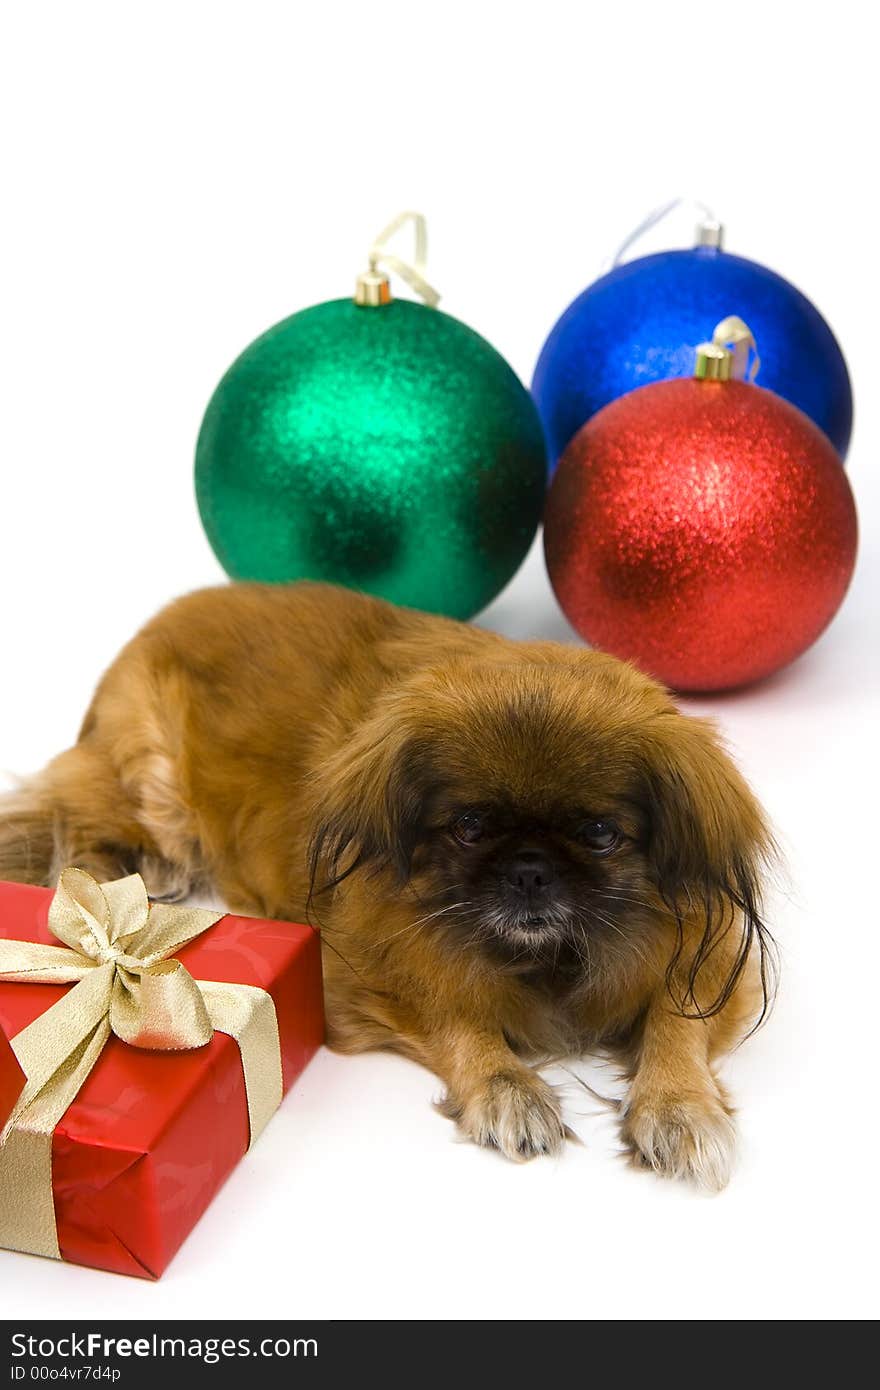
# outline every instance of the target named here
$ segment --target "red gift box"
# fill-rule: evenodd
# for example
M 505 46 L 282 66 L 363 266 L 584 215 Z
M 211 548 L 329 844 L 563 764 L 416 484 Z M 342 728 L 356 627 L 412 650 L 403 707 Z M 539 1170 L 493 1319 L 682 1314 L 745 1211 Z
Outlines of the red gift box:
M 92 1071 L 55 1129 L 52 1139 L 52 1187 L 60 1253 L 63 1260 L 148 1278 L 158 1278 L 248 1147 L 250 1138 L 247 1099 L 240 1048 L 231 1035 L 216 1030 L 210 1042 L 191 1051 L 147 1051 L 111 1036 Z M 227 915 L 173 954 L 194 978 L 257 986 L 269 992 L 275 1004 L 281 1052 L 282 1089 L 286 1093 L 323 1040 L 322 986 L 319 939 L 311 927 Z M 59 945 L 47 926 L 52 890 L 0 882 L 0 938 Z M 0 1026 L 11 1038 L 61 998 L 69 986 L 0 981 Z
M 0 1027 L 0 1131 L 2 1131 L 24 1086 L 25 1078 L 2 1027 Z

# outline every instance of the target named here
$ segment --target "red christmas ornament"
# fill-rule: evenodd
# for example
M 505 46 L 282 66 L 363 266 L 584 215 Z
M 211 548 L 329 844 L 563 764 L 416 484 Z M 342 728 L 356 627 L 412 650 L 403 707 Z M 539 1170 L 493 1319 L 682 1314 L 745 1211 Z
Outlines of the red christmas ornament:
M 568 619 L 587 641 L 633 663 L 679 691 L 712 691 L 744 685 L 771 674 L 804 652 L 832 620 L 848 587 L 856 557 L 857 525 L 854 499 L 838 456 L 825 435 L 799 410 L 771 392 L 740 380 L 679 379 L 644 386 L 605 406 L 580 430 L 563 455 L 549 494 L 544 533 L 546 560 L 553 588 Z M 732 355 L 710 349 L 698 359 L 698 371 L 729 372 Z

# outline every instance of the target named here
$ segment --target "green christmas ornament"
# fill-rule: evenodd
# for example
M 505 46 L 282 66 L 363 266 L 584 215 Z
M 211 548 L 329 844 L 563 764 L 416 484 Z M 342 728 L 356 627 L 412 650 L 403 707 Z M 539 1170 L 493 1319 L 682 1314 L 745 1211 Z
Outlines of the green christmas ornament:
M 426 228 L 417 214 L 402 214 L 372 248 L 370 270 L 359 278 L 355 298 L 325 302 L 291 316 L 255 340 L 226 372 L 209 403 L 200 432 L 196 456 L 196 491 L 203 524 L 219 560 L 231 578 L 266 581 L 323 580 L 359 589 L 408 606 L 467 619 L 493 599 L 515 572 L 528 550 L 541 516 L 548 475 L 542 427 L 529 394 L 500 354 L 468 326 L 434 308 L 438 297 L 422 278 Z M 408 219 L 415 220 L 417 241 L 415 266 L 387 253 L 384 242 Z M 427 301 L 394 300 L 380 262 L 401 274 Z

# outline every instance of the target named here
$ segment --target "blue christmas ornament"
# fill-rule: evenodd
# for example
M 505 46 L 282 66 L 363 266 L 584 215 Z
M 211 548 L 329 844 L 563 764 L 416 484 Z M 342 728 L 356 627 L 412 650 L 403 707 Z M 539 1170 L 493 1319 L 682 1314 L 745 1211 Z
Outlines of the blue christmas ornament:
M 825 319 L 798 289 L 767 267 L 723 251 L 719 245 L 699 245 L 692 249 L 666 251 L 617 265 L 576 298 L 556 324 L 545 343 L 535 371 L 532 389 L 545 430 L 553 468 L 572 437 L 590 417 L 611 401 L 644 384 L 691 375 L 696 348 L 709 337 L 718 321 L 735 314 L 746 320 L 761 348 L 761 384 L 799 407 L 824 431 L 843 458 L 851 435 L 853 407 L 850 380 L 841 350 Z

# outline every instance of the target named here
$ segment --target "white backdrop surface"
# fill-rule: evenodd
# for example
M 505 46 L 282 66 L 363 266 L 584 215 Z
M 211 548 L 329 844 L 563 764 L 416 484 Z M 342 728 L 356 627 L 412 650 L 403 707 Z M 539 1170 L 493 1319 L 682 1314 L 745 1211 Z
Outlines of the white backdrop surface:
M 26 774 L 72 741 L 96 677 L 139 624 L 171 595 L 223 579 L 199 526 L 192 493 L 192 451 L 202 409 L 221 371 L 251 338 L 290 311 L 347 293 L 372 236 L 399 207 L 421 207 L 431 219 L 430 277 L 444 292 L 443 306 L 494 341 L 526 381 L 553 320 L 645 210 L 681 190 L 707 200 L 728 225 L 728 247 L 779 269 L 820 305 L 843 343 L 853 374 L 858 416 L 849 467 L 863 522 L 859 571 L 838 621 L 806 657 L 757 689 L 688 705 L 717 717 L 776 823 L 788 860 L 771 912 L 785 967 L 775 1016 L 725 1067 L 740 1106 L 741 1160 L 729 1190 L 713 1199 L 632 1171 L 618 1158 L 612 1119 L 564 1073 L 568 1117 L 584 1144 L 521 1168 L 461 1143 L 429 1103 L 440 1087 L 429 1073 L 394 1057 L 341 1058 L 322 1051 L 157 1286 L 0 1252 L 0 1307 L 8 1318 L 238 1316 L 655 1319 L 861 1318 L 875 1315 L 878 916 L 876 902 L 880 408 L 876 383 L 878 293 L 872 260 L 875 55 L 864 5 L 740 4 L 733 9 L 682 4 L 386 4 L 374 13 L 354 4 L 31 4 L 8 15 L 0 69 L 4 162 L 0 580 L 4 644 L 0 705 L 0 767 Z M 573 636 L 556 609 L 538 548 L 482 621 L 513 635 Z M 687 217 L 647 244 L 688 241 Z M 610 1080 L 587 1062 L 580 1072 L 601 1090 Z

